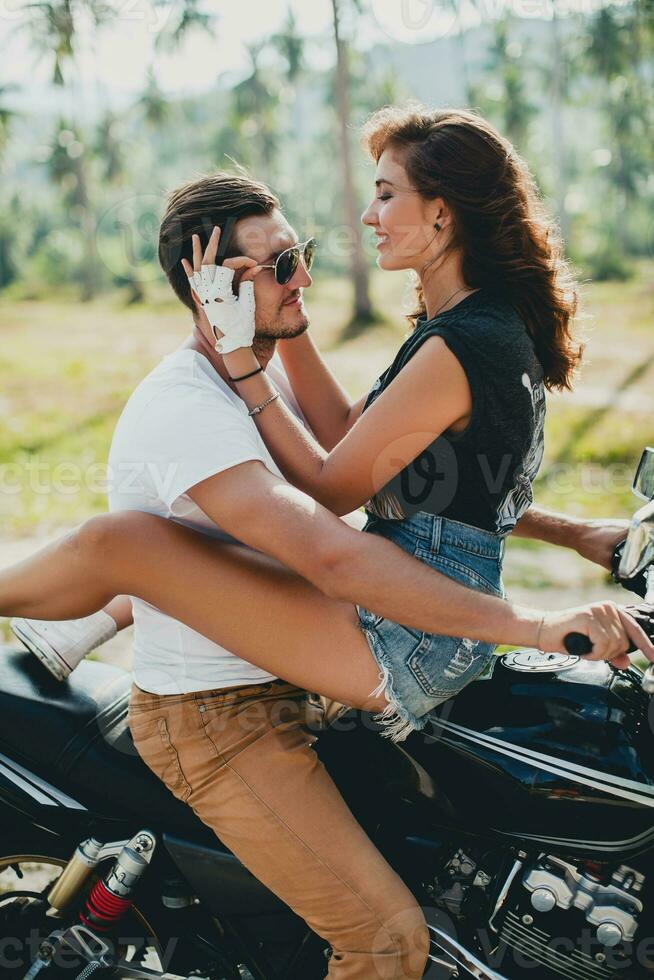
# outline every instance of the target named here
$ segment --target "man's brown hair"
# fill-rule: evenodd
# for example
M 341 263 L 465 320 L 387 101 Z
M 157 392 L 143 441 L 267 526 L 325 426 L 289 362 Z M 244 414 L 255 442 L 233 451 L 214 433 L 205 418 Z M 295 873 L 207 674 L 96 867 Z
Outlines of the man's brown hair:
M 187 276 L 180 261 L 185 257 L 193 266 L 192 235 L 198 233 L 203 251 L 216 224 L 223 230 L 228 219 L 236 220 L 252 215 L 265 215 L 280 207 L 280 202 L 267 186 L 251 178 L 247 174 L 218 171 L 189 182 L 172 191 L 167 198 L 167 206 L 160 226 L 158 254 L 160 264 L 177 296 L 188 309 L 196 313 Z M 238 244 L 232 232 L 227 251 L 221 258 L 228 258 L 239 254 Z

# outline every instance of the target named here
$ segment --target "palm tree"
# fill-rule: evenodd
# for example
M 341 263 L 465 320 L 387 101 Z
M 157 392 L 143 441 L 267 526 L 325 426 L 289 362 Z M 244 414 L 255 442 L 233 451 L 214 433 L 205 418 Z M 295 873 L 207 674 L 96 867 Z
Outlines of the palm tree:
M 74 125 L 60 118 L 56 125 L 49 157 L 45 162 L 53 183 L 59 187 L 64 205 L 72 221 L 78 224 L 82 235 L 84 246 L 84 254 L 79 269 L 82 301 L 89 301 L 95 294 L 99 285 L 99 270 L 97 261 L 96 232 L 95 220 L 89 195 L 87 172 L 89 152 L 84 143 L 81 135 Z
M 371 322 L 375 319 L 369 293 L 369 271 L 363 249 L 360 226 L 360 213 L 357 203 L 353 171 L 350 138 L 350 106 L 349 87 L 350 83 L 349 60 L 349 46 L 342 33 L 342 0 L 332 0 L 333 30 L 336 49 L 336 67 L 334 80 L 335 98 L 338 119 L 342 167 L 346 222 L 350 230 L 352 246 L 351 275 L 354 291 L 354 305 L 352 324 L 362 324 Z M 353 1 L 358 9 L 358 0 Z
M 95 234 L 95 222 L 89 189 L 89 151 L 74 124 L 74 110 L 78 101 L 77 92 L 72 93 L 70 73 L 75 66 L 75 50 L 79 21 L 82 15 L 90 16 L 95 28 L 103 25 L 116 16 L 117 11 L 104 0 L 35 0 L 25 7 L 27 14 L 26 28 L 30 33 L 33 45 L 43 56 L 52 58 L 52 81 L 54 85 L 68 88 L 71 122 L 60 120 L 57 125 L 50 155 L 47 162 L 52 182 L 58 186 L 74 220 L 78 223 L 82 235 L 84 252 L 79 271 L 83 300 L 91 299 L 98 287 L 100 280 Z
M 74 61 L 74 48 L 79 17 L 83 10 L 91 16 L 95 26 L 99 26 L 115 16 L 115 11 L 103 0 L 35 0 L 24 8 L 27 14 L 26 27 L 31 35 L 34 46 L 44 56 L 53 58 L 52 80 L 54 84 L 63 86 L 66 67 Z
M 217 16 L 214 12 L 210 13 L 200 9 L 201 0 L 160 0 L 159 6 L 169 7 L 174 10 L 177 16 L 173 27 L 160 33 L 156 39 L 155 46 L 170 50 L 179 47 L 185 38 L 195 30 L 200 29 L 205 32 L 214 30 Z
M 289 7 L 286 20 L 281 31 L 273 35 L 272 42 L 285 61 L 287 79 L 291 85 L 295 85 L 304 69 L 304 38 L 298 33 L 296 17 L 293 10 Z

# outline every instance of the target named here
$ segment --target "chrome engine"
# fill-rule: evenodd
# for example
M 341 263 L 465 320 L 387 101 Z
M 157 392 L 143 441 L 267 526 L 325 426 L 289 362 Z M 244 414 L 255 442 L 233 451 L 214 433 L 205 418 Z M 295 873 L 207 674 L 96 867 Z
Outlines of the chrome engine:
M 638 916 L 644 908 L 638 896 L 642 890 L 644 875 L 623 865 L 614 871 L 608 884 L 603 884 L 593 876 L 581 873 L 574 866 L 554 857 L 546 857 L 523 878 L 524 887 L 531 893 L 531 903 L 534 909 L 540 912 L 548 912 L 554 908 L 567 909 L 575 908 L 584 913 L 587 922 L 596 929 L 597 940 L 605 947 L 614 947 L 620 943 L 633 941 L 638 925 Z
M 557 857 L 543 854 L 515 878 L 499 921 L 499 938 L 507 953 L 524 967 L 539 964 L 553 974 L 580 980 L 608 980 L 616 975 L 616 968 L 628 966 L 643 904 L 640 897 L 645 879 L 641 873 L 623 864 L 614 870 L 608 879 L 586 868 L 580 868 Z M 503 965 L 506 972 L 507 962 L 504 958 Z

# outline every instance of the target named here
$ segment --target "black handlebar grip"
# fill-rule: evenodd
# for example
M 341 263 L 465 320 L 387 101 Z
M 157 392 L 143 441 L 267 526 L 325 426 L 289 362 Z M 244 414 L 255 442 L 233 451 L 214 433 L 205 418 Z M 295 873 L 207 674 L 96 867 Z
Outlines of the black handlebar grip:
M 569 654 L 579 656 L 583 656 L 591 653 L 593 649 L 593 645 L 590 639 L 584 634 L 576 632 L 570 632 L 564 636 L 564 644 L 566 649 Z

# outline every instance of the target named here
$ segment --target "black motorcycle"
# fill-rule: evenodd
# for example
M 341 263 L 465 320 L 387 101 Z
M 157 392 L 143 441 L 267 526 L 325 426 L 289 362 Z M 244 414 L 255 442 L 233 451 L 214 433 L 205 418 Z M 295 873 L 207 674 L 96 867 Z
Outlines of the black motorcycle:
M 586 638 L 569 635 L 569 655 L 520 650 L 496 658 L 487 673 L 430 716 L 427 728 L 397 746 L 380 737 L 370 716 L 351 711 L 320 733 L 316 749 L 363 827 L 422 903 L 432 936 L 429 978 L 572 978 L 578 980 L 654 977 L 654 742 L 649 710 L 654 677 L 634 667 L 620 671 L 605 663 L 580 659 Z M 239 863 L 187 806 L 176 800 L 136 755 L 126 723 L 130 675 L 103 663 L 85 661 L 64 685 L 53 681 L 31 654 L 6 647 L 0 660 L 0 975 L 8 980 L 107 977 L 158 980 L 314 980 L 325 976 L 330 949 Z M 647 500 L 634 517 L 627 542 L 616 553 L 614 578 L 649 599 L 654 598 L 654 450 L 646 449 L 634 481 L 634 491 Z M 649 606 L 632 607 L 650 635 L 654 635 Z

